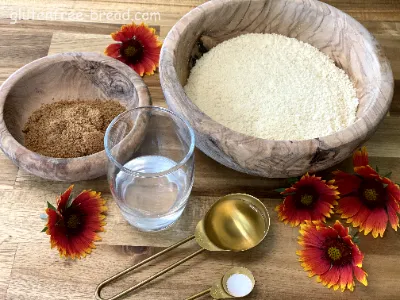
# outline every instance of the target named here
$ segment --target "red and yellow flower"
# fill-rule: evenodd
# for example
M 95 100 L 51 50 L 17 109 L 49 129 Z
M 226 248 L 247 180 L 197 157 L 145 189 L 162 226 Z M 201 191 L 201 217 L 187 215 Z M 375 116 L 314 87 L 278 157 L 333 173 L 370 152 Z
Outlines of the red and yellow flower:
M 297 182 L 290 187 L 284 190 L 281 194 L 285 196 L 283 203 L 276 207 L 280 220 L 286 224 L 289 223 L 293 226 L 297 226 L 304 221 L 325 221 L 327 217 L 329 218 L 333 212 L 332 208 L 337 204 L 337 199 L 339 199 L 339 193 L 333 181 L 326 182 L 319 177 L 311 176 L 307 173 Z
M 107 209 L 105 202 L 101 197 L 100 193 L 93 191 L 83 191 L 73 201 L 71 195 L 73 187 L 71 185 L 60 197 L 57 201 L 57 209 L 49 203 L 46 210 L 47 216 L 47 224 L 44 230 L 50 236 L 51 248 L 56 247 L 62 257 L 70 258 L 74 259 L 84 257 L 92 251 L 95 247 L 94 242 L 101 239 L 96 232 L 104 231 L 105 217 L 104 213 Z
M 333 227 L 327 226 L 319 221 L 310 222 L 306 220 L 306 223 L 301 225 L 299 241 L 298 241 L 302 248 L 296 252 L 300 257 L 301 264 L 305 271 L 308 271 L 310 277 L 317 275 L 317 281 L 328 287 L 336 290 L 340 288 L 342 292 L 348 289 L 354 291 L 354 277 L 367 287 L 367 274 L 362 268 L 362 263 L 364 256 L 354 242 L 348 232 L 348 228 L 345 227 L 337 220 Z
M 162 43 L 158 41 L 158 37 L 155 33 L 154 29 L 149 27 L 143 23 L 139 25 L 133 24 L 122 26 L 120 30 L 111 34 L 112 38 L 117 42 L 108 46 L 105 51 L 105 54 L 111 57 L 115 58 L 128 65 L 137 72 L 140 76 L 147 75 L 153 75 L 159 64 L 160 51 Z
M 370 233 L 376 238 L 379 236 L 383 237 L 388 221 L 396 232 L 399 225 L 398 215 L 400 212 L 400 191 L 399 186 L 386 177 L 382 176 L 368 164 L 368 154 L 365 147 L 354 153 L 353 160 L 355 174 L 350 174 L 340 171 L 334 172 L 335 180 L 342 197 L 339 202 L 337 212 L 341 213 L 341 217 L 345 219 L 355 227 L 359 227 L 359 232 L 364 231 L 365 236 Z

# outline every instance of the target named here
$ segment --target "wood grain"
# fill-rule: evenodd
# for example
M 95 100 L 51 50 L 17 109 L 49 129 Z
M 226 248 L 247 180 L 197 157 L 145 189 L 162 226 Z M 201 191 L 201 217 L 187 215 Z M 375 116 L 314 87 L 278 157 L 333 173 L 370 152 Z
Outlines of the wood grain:
M 160 62 L 160 79 L 168 106 L 188 119 L 195 131 L 197 137 L 196 146 L 206 154 L 215 160 L 232 169 L 250 174 L 272 178 L 286 178 L 326 169 L 342 161 L 351 155 L 354 150 L 370 138 L 388 111 L 392 100 L 394 83 L 390 65 L 380 46 L 372 35 L 359 23 L 334 7 L 315 0 L 299 1 L 283 0 L 243 1 L 228 0 L 205 3 L 182 18 L 169 33 L 164 42 Z M 357 121 L 346 129 L 328 136 L 301 141 L 294 140 L 274 141 L 251 137 L 234 131 L 213 120 L 203 112 L 189 99 L 183 88 L 190 73 L 190 69 L 201 55 L 220 42 L 245 33 L 275 33 L 294 38 L 312 45 L 331 57 L 333 61 L 347 73 L 355 86 L 360 103 L 357 112 Z
M 103 239 L 91 256 L 84 260 L 72 261 L 59 259 L 57 252 L 50 249 L 48 237 L 39 232 L 44 223 L 37 215 L 46 200 L 56 197 L 57 193 L 49 193 L 46 189 L 35 193 L 36 197 L 28 200 L 36 204 L 17 215 L 12 220 L 8 220 L 4 213 L 8 205 L 15 207 L 15 199 L 26 199 L 30 192 L 24 191 L 17 192 L 0 211 L 0 218 L 3 230 L 9 230 L 11 236 L 8 240 L 18 244 L 7 294 L 9 299 L 25 299 L 29 290 L 29 299 L 64 299 L 62 295 L 68 295 L 68 299 L 90 299 L 97 282 L 153 253 L 149 248 L 142 246 L 164 247 L 192 233 L 197 222 L 216 199 L 216 197 L 192 197 L 190 204 L 183 217 L 176 226 L 160 234 L 146 234 L 135 232 L 120 216 L 115 204 L 109 202 L 110 212 L 107 219 L 107 232 L 102 235 Z M 366 287 L 358 285 L 354 293 L 338 293 L 328 289 L 307 278 L 307 274 L 301 268 L 294 251 L 297 247 L 298 230 L 274 221 L 266 240 L 258 247 L 246 253 L 234 254 L 207 253 L 187 263 L 171 274 L 138 292 L 137 297 L 141 299 L 180 299 L 192 292 L 205 288 L 226 270 L 233 266 L 245 265 L 253 271 L 257 280 L 256 290 L 248 299 L 275 299 L 285 294 L 285 299 L 376 299 L 395 299 L 398 292 L 395 288 L 398 277 L 396 262 L 398 255 L 395 251 L 400 247 L 399 233 L 390 230 L 382 240 L 361 236 L 360 248 L 367 254 L 363 265 L 369 274 L 370 285 Z M 137 275 L 130 275 L 121 282 L 115 284 L 106 291 L 106 295 L 110 295 L 165 267 L 170 263 L 197 249 L 194 243 L 163 259 L 160 259 L 146 268 L 142 268 Z M 270 211 L 272 220 L 276 220 L 277 216 L 273 209 L 281 201 L 277 199 L 262 199 Z
M 104 192 L 110 208 L 104 237 L 90 257 L 80 261 L 71 261 L 60 259 L 57 252 L 50 249 L 48 237 L 39 232 L 44 224 L 39 217 L 47 200 L 54 202 L 57 195 L 68 187 L 69 183 L 46 181 L 17 168 L 0 152 L 0 299 L 11 300 L 92 300 L 96 284 L 113 274 L 165 247 L 192 232 L 195 224 L 218 197 L 231 192 L 247 192 L 263 198 L 272 215 L 271 233 L 261 248 L 239 255 L 206 254 L 186 263 L 174 272 L 125 299 L 181 299 L 206 288 L 224 272 L 233 266 L 247 266 L 255 273 L 257 282 L 255 293 L 250 299 L 341 299 L 372 299 L 397 300 L 400 294 L 398 265 L 400 244 L 399 233 L 389 230 L 383 239 L 374 239 L 362 236 L 360 247 L 366 254 L 364 265 L 369 275 L 369 287 L 364 287 L 358 284 L 354 293 L 342 293 L 329 290 L 308 277 L 299 264 L 295 255 L 297 231 L 278 222 L 273 207 L 282 201 L 272 190 L 285 184 L 285 180 L 270 180 L 238 173 L 219 164 L 197 150 L 195 184 L 188 208 L 179 223 L 168 232 L 143 236 L 128 226 L 119 213 L 109 193 L 106 178 L 76 183 L 76 190 L 90 188 Z M 116 8 L 122 11 L 129 9 L 145 11 L 149 7 L 162 10 L 162 22 L 149 22 L 153 26 L 159 26 L 163 38 L 177 20 L 193 7 L 206 1 L 200 0 L 142 0 L 136 3 L 129 0 L 66 0 L 54 1 L 0 0 L 0 46 L 2 53 L 0 64 L 0 82 L 4 80 L 16 70 L 28 62 L 50 53 L 80 50 L 93 51 L 101 53 L 110 41 L 108 34 L 117 29 L 121 23 L 81 22 L 25 20 L 11 26 L 8 11 L 22 8 L 51 9 L 57 5 L 61 10 L 79 11 L 92 8 L 98 12 Z M 391 61 L 396 83 L 395 94 L 390 113 L 367 144 L 372 166 L 379 165 L 382 172 L 393 170 L 393 180 L 400 182 L 400 132 L 400 121 L 398 117 L 400 98 L 399 32 L 400 16 L 397 0 L 328 0 L 327 2 L 349 13 L 363 23 L 377 38 Z M 157 271 L 198 248 L 193 243 L 184 248 L 128 277 L 106 290 L 106 295 L 110 295 Z M 166 106 L 157 75 L 143 78 L 149 87 L 154 104 Z M 332 168 L 351 169 L 351 160 L 347 160 Z M 202 299 L 212 300 L 206 296 Z

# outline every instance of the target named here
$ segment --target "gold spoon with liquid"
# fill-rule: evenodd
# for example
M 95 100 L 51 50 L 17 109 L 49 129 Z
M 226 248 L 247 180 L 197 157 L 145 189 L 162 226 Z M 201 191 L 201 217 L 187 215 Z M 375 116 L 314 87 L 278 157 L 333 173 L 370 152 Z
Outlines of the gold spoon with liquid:
M 216 201 L 211 207 L 205 216 L 196 227 L 195 234 L 146 259 L 135 265 L 128 268 L 100 283 L 96 289 L 95 296 L 97 300 L 115 300 L 139 288 L 171 270 L 194 257 L 206 250 L 213 251 L 228 251 L 239 252 L 248 250 L 256 246 L 262 242 L 266 236 L 268 232 L 270 224 L 270 218 L 267 209 L 260 200 L 250 195 L 244 194 L 229 194 Z M 108 299 L 102 298 L 100 294 L 102 289 L 111 282 L 164 254 L 194 239 L 202 249 L 173 264 L 132 287 L 129 288 Z
M 235 267 L 230 270 L 224 274 L 222 278 L 216 282 L 214 284 L 211 288 L 187 298 L 186 300 L 193 300 L 203 296 L 209 293 L 213 299 L 224 299 L 241 298 L 246 296 L 251 293 L 253 289 L 255 284 L 255 280 L 253 275 L 251 271 L 246 268 L 240 267 Z M 250 284 L 250 286 L 247 286 L 248 289 L 244 291 L 238 291 L 240 292 L 233 290 L 229 282 L 231 277 L 231 276 L 242 275 L 242 278 L 247 279 L 247 281 L 244 285 Z M 235 282 L 236 284 L 239 282 Z

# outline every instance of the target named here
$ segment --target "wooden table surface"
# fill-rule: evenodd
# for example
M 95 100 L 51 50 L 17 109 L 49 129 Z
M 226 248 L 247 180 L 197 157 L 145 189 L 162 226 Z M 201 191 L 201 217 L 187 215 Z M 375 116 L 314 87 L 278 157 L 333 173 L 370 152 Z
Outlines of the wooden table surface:
M 66 189 L 69 184 L 42 180 L 17 169 L 4 155 L 0 153 L 0 299 L 93 299 L 96 285 L 105 278 L 192 233 L 196 224 L 218 197 L 231 192 L 247 192 L 261 198 L 271 212 L 272 225 L 268 238 L 257 248 L 242 254 L 216 253 L 205 253 L 186 263 L 175 271 L 141 290 L 128 299 L 182 299 L 207 287 L 225 271 L 234 266 L 246 266 L 253 271 L 258 284 L 250 299 L 400 299 L 400 235 L 390 228 L 383 239 L 361 236 L 360 246 L 366 255 L 364 262 L 365 269 L 369 274 L 369 287 L 358 284 L 355 291 L 342 293 L 328 289 L 308 278 L 297 260 L 296 254 L 298 230 L 279 223 L 274 208 L 281 200 L 272 190 L 286 184 L 286 180 L 271 180 L 244 175 L 223 167 L 197 151 L 195 183 L 189 205 L 180 221 L 168 231 L 152 234 L 138 233 L 124 221 L 110 195 L 105 178 L 76 184 L 76 189 L 89 188 L 103 192 L 109 207 L 106 230 L 92 255 L 85 259 L 76 261 L 61 259 L 56 250 L 51 250 L 48 236 L 40 232 L 45 223 L 38 217 L 44 210 L 46 201 L 54 202 L 58 194 Z M 101 52 L 111 41 L 109 34 L 128 21 L 119 21 L 119 14 L 124 13 L 132 18 L 150 18 L 144 21 L 157 28 L 162 38 L 182 15 L 204 1 L 198 0 L 58 0 L 0 0 L 0 82 L 4 81 L 10 74 L 27 63 L 49 54 L 70 51 L 92 51 Z M 393 180 L 400 182 L 400 0 L 326 0 L 331 4 L 348 13 L 363 23 L 379 40 L 391 62 L 396 82 L 395 96 L 390 113 L 377 132 L 367 144 L 372 165 L 379 165 L 382 171 L 393 170 Z M 188 253 L 198 249 L 194 243 L 125 278 L 108 289 L 105 294 L 110 296 L 119 289 L 127 287 Z M 159 76 L 145 77 L 156 105 L 165 105 L 159 83 Z M 349 169 L 351 161 L 346 161 L 339 167 Z

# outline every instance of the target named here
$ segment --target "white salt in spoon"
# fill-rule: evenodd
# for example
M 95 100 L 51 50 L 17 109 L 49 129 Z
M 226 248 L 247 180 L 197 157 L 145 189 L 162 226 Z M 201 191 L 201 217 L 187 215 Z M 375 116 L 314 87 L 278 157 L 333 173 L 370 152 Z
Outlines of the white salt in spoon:
M 250 270 L 242 267 L 235 267 L 225 273 L 223 277 L 212 286 L 211 288 L 190 297 L 185 300 L 191 300 L 196 299 L 204 295 L 209 293 L 215 299 L 226 299 L 239 298 L 244 297 L 250 294 L 253 289 L 255 284 L 255 280 L 253 275 Z

